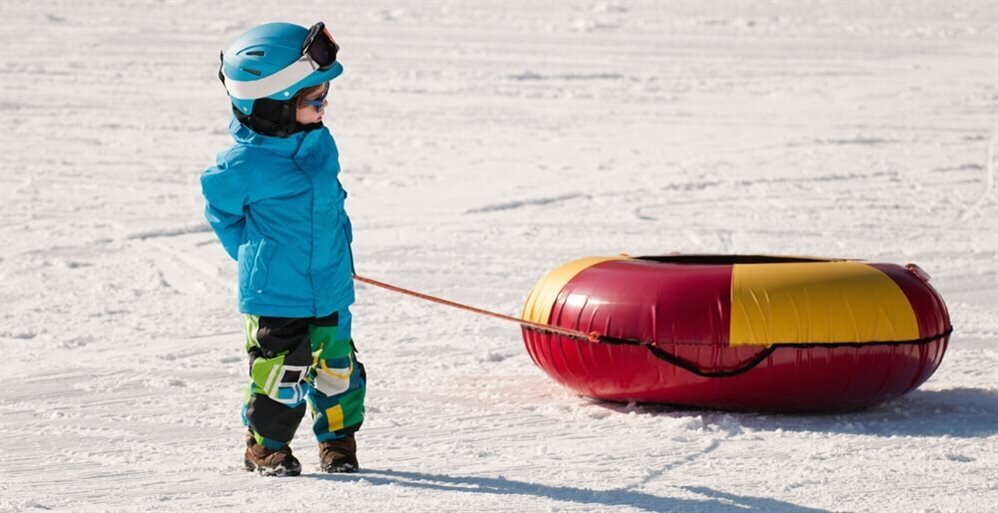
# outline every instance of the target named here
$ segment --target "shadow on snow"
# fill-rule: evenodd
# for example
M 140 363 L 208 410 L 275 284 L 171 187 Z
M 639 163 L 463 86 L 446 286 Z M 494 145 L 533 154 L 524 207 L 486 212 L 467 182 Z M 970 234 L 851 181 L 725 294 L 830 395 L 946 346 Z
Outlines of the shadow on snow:
M 803 431 L 883 436 L 949 436 L 965 438 L 998 435 L 998 390 L 971 388 L 956 388 L 936 391 L 916 390 L 896 400 L 867 409 L 853 412 L 793 414 L 745 413 L 686 409 L 673 406 L 646 404 L 639 405 L 594 401 L 593 405 L 621 412 L 635 412 L 639 414 L 664 415 L 677 418 L 700 416 L 707 425 L 720 425 L 729 430 L 733 425 L 757 431 L 770 431 L 780 429 L 786 431 Z
M 364 469 L 361 474 L 345 475 L 310 475 L 315 479 L 342 481 L 363 481 L 376 485 L 392 485 L 432 491 L 483 494 L 531 496 L 559 501 L 608 507 L 627 506 L 651 512 L 667 512 L 671 511 L 725 513 L 765 512 L 770 513 L 828 513 L 827 510 L 804 507 L 778 500 L 769 498 L 735 495 L 704 487 L 694 486 L 679 487 L 688 492 L 704 496 L 703 500 L 682 498 L 662 497 L 645 492 L 629 489 L 596 490 L 566 486 L 555 486 L 498 478 L 470 476 L 455 476 L 401 471 Z

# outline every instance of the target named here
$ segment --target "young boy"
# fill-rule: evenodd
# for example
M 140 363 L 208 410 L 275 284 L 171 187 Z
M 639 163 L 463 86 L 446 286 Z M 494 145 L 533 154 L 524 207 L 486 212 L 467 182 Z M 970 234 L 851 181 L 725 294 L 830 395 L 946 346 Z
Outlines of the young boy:
M 243 409 L 243 421 L 248 428 L 245 467 L 265 475 L 299 475 L 302 466 L 288 447 L 309 403 L 323 472 L 354 472 L 358 470 L 354 434 L 363 422 L 366 375 L 350 336 L 351 318 L 348 307 L 354 302 L 351 222 L 343 208 L 346 195 L 337 177 L 340 170 L 336 143 L 322 123 L 329 82 L 343 72 L 336 58 L 338 47 L 321 21 L 309 29 L 288 23 L 265 24 L 245 32 L 222 54 L 219 75 L 228 92 L 234 116 L 228 127 L 235 141 L 200 178 L 208 220 L 228 254 L 238 262 L 239 302 L 245 321 L 251 378 Z

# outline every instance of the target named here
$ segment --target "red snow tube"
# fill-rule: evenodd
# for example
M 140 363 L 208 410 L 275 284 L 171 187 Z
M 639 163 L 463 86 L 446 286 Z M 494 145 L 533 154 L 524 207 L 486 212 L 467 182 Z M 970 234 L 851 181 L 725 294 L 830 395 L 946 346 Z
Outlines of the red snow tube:
M 606 400 L 663 403 L 713 409 L 791 412 L 859 409 L 887 401 L 913 390 L 931 376 L 942 360 L 952 329 L 945 305 L 919 267 L 840 260 L 765 256 L 675 255 L 646 257 L 589 257 L 570 262 L 549 273 L 533 288 L 522 317 L 533 322 L 603 335 L 598 343 L 523 328 L 524 344 L 535 363 L 557 381 L 583 395 Z

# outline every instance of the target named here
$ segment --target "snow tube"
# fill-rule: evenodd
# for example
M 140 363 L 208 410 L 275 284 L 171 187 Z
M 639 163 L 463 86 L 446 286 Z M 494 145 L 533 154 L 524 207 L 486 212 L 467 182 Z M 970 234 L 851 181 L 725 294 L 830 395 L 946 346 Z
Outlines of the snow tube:
M 673 255 L 641 257 L 589 257 L 570 262 L 545 275 L 530 293 L 522 317 L 532 322 L 603 335 L 597 343 L 527 328 L 523 330 L 525 345 L 534 362 L 555 380 L 581 394 L 603 400 L 660 403 L 712 409 L 790 412 L 851 410 L 886 402 L 914 389 L 931 376 L 942 360 L 952 330 L 946 307 L 938 293 L 928 283 L 928 275 L 917 266 L 792 257 L 735 255 Z

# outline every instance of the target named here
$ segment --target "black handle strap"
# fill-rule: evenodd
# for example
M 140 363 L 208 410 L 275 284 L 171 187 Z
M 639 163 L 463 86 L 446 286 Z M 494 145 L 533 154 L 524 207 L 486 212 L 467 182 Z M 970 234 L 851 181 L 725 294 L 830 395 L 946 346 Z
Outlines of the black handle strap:
M 614 345 L 630 345 L 643 346 L 660 359 L 702 377 L 713 378 L 723 378 L 737 376 L 745 373 L 754 368 L 768 357 L 778 348 L 823 348 L 867 346 L 879 346 L 924 345 L 949 336 L 954 329 L 950 326 L 942 332 L 934 336 L 911 340 L 901 341 L 840 342 L 815 344 L 789 343 L 778 343 L 770 346 L 734 369 L 717 370 L 713 371 L 704 369 L 695 363 L 664 350 L 652 342 L 643 341 L 636 339 L 625 339 L 607 336 L 598 336 L 598 342 Z

